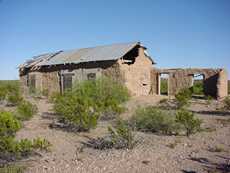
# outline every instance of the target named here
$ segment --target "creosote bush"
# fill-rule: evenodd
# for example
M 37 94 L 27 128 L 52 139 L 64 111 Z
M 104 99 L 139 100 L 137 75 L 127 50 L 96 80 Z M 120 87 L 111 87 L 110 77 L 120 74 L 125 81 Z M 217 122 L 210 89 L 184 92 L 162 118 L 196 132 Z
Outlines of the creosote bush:
M 160 110 L 161 109 L 151 106 L 147 106 L 149 107 L 139 108 L 137 109 L 135 114 L 134 115 L 131 119 L 132 126 L 133 125 L 134 125 L 136 129 L 142 131 L 147 132 L 151 132 L 156 133 L 154 132 L 165 134 L 176 134 L 178 133 L 179 125 L 176 123 L 175 123 L 173 115 L 170 115 L 168 112 Z
M 182 124 L 186 132 L 186 135 L 189 136 L 194 133 L 200 130 L 201 129 L 201 125 L 202 121 L 199 119 L 195 117 L 194 113 L 191 112 L 187 110 L 183 109 L 179 110 L 178 110 L 176 114 L 176 122 Z
M 47 142 L 45 139 L 37 139 L 32 141 L 28 139 L 15 140 L 15 136 L 16 132 L 21 128 L 21 124 L 20 122 L 12 113 L 8 112 L 0 112 L 0 160 L 6 160 L 6 161 L 19 158 L 21 157 L 28 156 L 33 150 L 38 148 L 42 150 L 46 147 L 43 146 L 47 146 Z M 38 141 L 43 141 L 46 145 L 38 145 Z M 1 161 L 0 164 L 1 166 Z
M 1 112 L 0 113 L 0 138 L 8 136 L 14 136 L 17 131 L 21 128 L 21 123 L 14 117 L 12 113 L 3 111 Z
M 33 115 L 37 113 L 37 106 L 33 104 L 28 101 L 24 101 L 22 102 L 18 105 L 16 115 L 18 119 L 23 120 L 30 120 L 28 119 L 32 118 Z
M 177 106 L 178 108 L 182 108 L 188 105 L 189 103 L 190 98 L 191 100 L 192 95 L 192 91 L 189 89 L 184 89 L 180 91 L 175 95 L 176 103 L 177 101 Z
M 132 149 L 135 145 L 136 142 L 134 138 L 134 135 L 131 128 L 126 121 L 119 119 L 118 119 L 115 124 L 116 125 L 110 126 L 109 125 L 108 130 L 109 134 L 107 136 L 94 139 L 95 138 L 90 139 L 87 143 L 83 142 L 84 145 L 91 148 L 103 150 L 104 149 L 113 149 L 111 148 L 120 149 Z
M 51 99 L 54 103 L 54 109 L 57 114 L 66 122 L 77 127 L 79 131 L 87 131 L 92 128 L 93 128 L 97 125 L 97 121 L 102 114 L 105 113 L 112 112 L 119 113 L 123 110 L 123 106 L 122 108 L 120 104 L 128 100 L 129 96 L 128 90 L 121 84 L 111 79 L 107 78 L 102 78 L 94 81 L 90 80 L 79 83 L 71 90 L 67 91 L 62 95 L 57 95 Z
M 108 129 L 109 132 L 112 140 L 112 143 L 113 147 L 118 149 L 122 148 L 126 148 L 131 149 L 133 148 L 135 143 L 134 141 L 134 137 L 133 133 L 131 129 L 131 127 L 129 127 L 128 123 L 123 120 L 119 119 L 120 120 L 117 120 L 115 127 L 109 126 Z

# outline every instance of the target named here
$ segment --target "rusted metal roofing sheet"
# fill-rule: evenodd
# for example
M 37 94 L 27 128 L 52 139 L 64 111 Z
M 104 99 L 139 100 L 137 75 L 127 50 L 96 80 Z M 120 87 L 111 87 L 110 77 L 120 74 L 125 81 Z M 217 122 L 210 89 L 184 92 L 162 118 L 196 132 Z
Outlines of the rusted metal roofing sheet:
M 99 61 L 116 60 L 122 57 L 136 46 L 141 44 L 138 42 L 133 42 L 129 43 L 124 43 L 116 44 L 86 48 L 70 50 L 66 51 L 62 51 L 51 53 L 45 54 L 38 56 L 34 57 L 33 59 L 28 61 L 24 64 L 23 64 L 18 68 L 35 68 L 43 66 L 57 65 L 62 64 L 77 64 L 87 62 Z
M 100 46 L 89 48 L 77 49 L 66 51 L 64 51 L 50 59 L 49 61 L 45 61 L 39 65 L 52 65 L 63 64 L 72 63 L 76 64 L 84 62 L 100 61 L 115 60 L 120 58 L 123 56 L 133 48 L 140 43 L 136 42 L 135 43 L 117 44 L 110 45 L 104 46 Z

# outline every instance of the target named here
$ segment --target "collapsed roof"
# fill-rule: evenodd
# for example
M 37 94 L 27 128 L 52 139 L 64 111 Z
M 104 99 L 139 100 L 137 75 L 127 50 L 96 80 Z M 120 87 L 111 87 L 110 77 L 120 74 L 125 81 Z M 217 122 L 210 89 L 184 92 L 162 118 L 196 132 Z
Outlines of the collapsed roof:
M 103 61 L 113 60 L 117 60 L 121 58 L 137 46 L 141 46 L 144 47 L 139 43 L 141 42 L 133 42 L 131 43 L 124 43 L 101 46 L 100 46 L 88 48 L 76 49 L 65 51 L 60 51 L 52 53 L 49 53 L 33 57 L 33 58 L 27 61 L 23 64 L 19 66 L 20 70 L 26 69 L 30 69 L 29 68 L 33 70 L 38 69 L 43 66 L 59 65 L 64 64 L 76 64 L 88 62 Z M 154 65 L 154 63 L 150 56 L 149 56 L 146 51 L 146 57 L 147 55 Z

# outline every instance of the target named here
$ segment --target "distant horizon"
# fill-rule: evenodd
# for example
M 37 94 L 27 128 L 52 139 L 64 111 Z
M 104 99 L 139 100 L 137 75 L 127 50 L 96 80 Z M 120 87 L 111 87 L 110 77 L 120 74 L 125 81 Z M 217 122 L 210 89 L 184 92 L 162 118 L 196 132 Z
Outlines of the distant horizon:
M 57 1 L 53 0 L 46 1 L 26 0 L 16 1 L 0 0 L 0 36 L 2 44 L 0 47 L 1 66 L 0 71 L 0 80 L 18 79 L 18 66 L 34 56 L 55 51 L 98 46 L 119 43 L 139 41 L 146 47 L 148 52 L 156 63 L 155 67 L 160 68 L 225 68 L 228 72 L 228 77 L 230 80 L 230 19 L 230 0 L 204 0 L 200 1 L 172 0 L 144 0 L 141 4 L 138 0 L 128 1 L 119 0 L 115 1 L 102 0 L 98 1 L 82 0 L 77 1 L 71 0 L 66 1 L 62 0 Z

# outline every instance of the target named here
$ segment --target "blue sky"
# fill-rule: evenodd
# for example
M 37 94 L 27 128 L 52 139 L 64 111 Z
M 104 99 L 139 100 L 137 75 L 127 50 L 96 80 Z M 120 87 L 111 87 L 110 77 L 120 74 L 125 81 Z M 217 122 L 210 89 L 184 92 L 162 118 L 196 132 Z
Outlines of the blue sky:
M 128 0 L 25 0 L 0 0 L 0 79 L 18 79 L 17 66 L 32 56 L 48 52 L 59 50 L 94 46 L 115 43 L 135 41 L 141 41 L 148 48 L 148 52 L 157 63 L 157 67 L 169 68 L 178 67 L 225 67 L 230 73 L 230 0 Z

